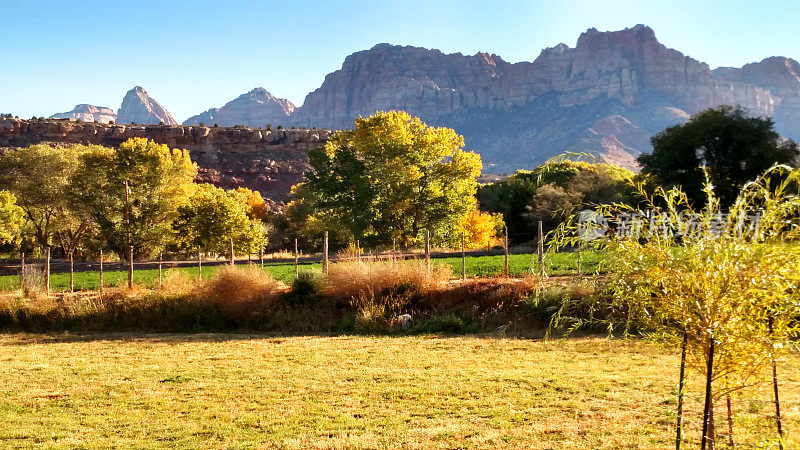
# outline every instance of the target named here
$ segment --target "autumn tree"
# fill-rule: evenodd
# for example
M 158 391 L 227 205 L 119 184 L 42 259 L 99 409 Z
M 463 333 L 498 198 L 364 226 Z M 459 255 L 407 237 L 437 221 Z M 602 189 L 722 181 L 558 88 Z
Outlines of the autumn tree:
M 231 194 L 238 195 L 247 206 L 247 213 L 249 218 L 257 220 L 264 220 L 270 211 L 270 210 L 261 194 L 257 191 L 254 191 L 244 187 L 239 187 Z
M 114 251 L 124 259 L 128 258 L 128 247 L 133 246 L 135 256 L 148 257 L 173 241 L 172 222 L 178 217 L 178 207 L 186 203 L 193 189 L 193 179 L 196 173 L 196 165 L 191 161 L 188 150 L 173 149 L 143 138 L 132 138 L 121 144 L 118 149 L 99 148 L 81 155 L 81 163 L 74 182 L 74 199 L 85 206 L 89 215 L 98 228 L 100 237 L 105 247 Z
M 497 213 L 494 214 L 482 212 L 476 209 L 473 209 L 465 214 L 460 220 L 456 232 L 453 236 L 455 241 L 453 246 L 458 246 L 460 243 L 460 238 L 463 234 L 466 249 L 472 249 L 485 248 L 487 244 L 493 245 L 497 243 L 498 238 L 503 232 L 504 222 L 501 214 Z
M 71 194 L 74 180 L 81 164 L 81 157 L 90 152 L 103 151 L 104 147 L 78 145 L 50 146 L 43 143 L 13 150 L 0 157 L 0 186 L 15 194 L 18 204 L 24 212 L 26 220 L 32 231 L 34 241 L 43 248 L 56 244 L 60 245 L 65 254 L 72 254 L 91 227 L 91 224 L 83 203 L 75 201 Z
M 637 188 L 645 199 L 646 216 L 637 208 L 619 204 L 598 206 L 590 223 L 581 220 L 582 215 L 573 216 L 558 229 L 552 247 L 586 247 L 603 251 L 608 260 L 602 295 L 584 301 L 565 299 L 554 323 L 573 328 L 582 324 L 605 323 L 611 331 L 616 329 L 647 334 L 682 346 L 688 365 L 705 377 L 704 441 L 715 441 L 714 407 L 726 400 L 728 424 L 733 424 L 730 393 L 771 378 L 777 405 L 778 379 L 764 376 L 774 362 L 800 334 L 800 292 L 796 288 L 800 282 L 800 248 L 797 244 L 800 222 L 800 170 L 778 165 L 743 188 L 727 211 L 723 210 L 711 183 L 704 187 L 705 205 L 697 210 L 687 195 L 679 189 L 657 188 L 654 194 L 646 196 L 641 185 Z M 600 233 L 587 233 L 587 224 L 599 229 Z M 728 431 L 728 443 L 733 442 L 733 435 Z M 584 311 L 578 317 L 569 311 Z
M 377 112 L 372 117 L 356 119 L 354 130 L 339 132 L 330 139 L 324 148 L 309 153 L 312 170 L 306 174 L 306 179 L 301 190 L 303 198 L 293 197 L 292 202 L 302 202 L 309 211 L 308 219 L 326 222 L 339 221 L 356 238 L 366 238 L 377 244 L 390 244 L 395 240 L 400 246 L 408 246 L 420 241 L 426 229 L 430 230 L 434 240 L 442 240 L 457 226 L 458 222 L 475 205 L 476 180 L 482 166 L 479 155 L 463 150 L 464 138 L 448 128 L 430 127 L 417 118 L 401 111 Z
M 13 242 L 18 239 L 22 227 L 24 211 L 16 203 L 16 197 L 11 192 L 5 191 L 0 191 L 0 245 L 8 244 Z
M 198 184 L 186 203 L 178 207 L 178 212 L 173 228 L 178 239 L 186 250 L 199 248 L 206 252 L 225 254 L 229 252 L 231 239 L 233 239 L 235 251 L 243 253 L 255 252 L 265 244 L 264 229 L 263 223 L 253 215 L 252 206 L 249 200 L 249 196 L 237 191 L 227 191 L 209 184 Z

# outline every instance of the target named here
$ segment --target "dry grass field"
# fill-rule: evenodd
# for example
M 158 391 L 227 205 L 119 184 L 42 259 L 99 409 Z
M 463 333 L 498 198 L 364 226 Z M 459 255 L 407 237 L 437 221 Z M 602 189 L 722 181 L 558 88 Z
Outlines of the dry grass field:
M 486 337 L 382 337 L 366 336 L 318 337 L 283 337 L 229 334 L 177 335 L 105 334 L 99 336 L 9 334 L 0 336 L 0 447 L 171 448 L 664 448 L 674 447 L 675 394 L 678 368 L 678 356 L 646 341 L 584 338 L 545 341 Z M 737 444 L 760 447 L 774 435 L 768 385 L 735 399 Z M 798 448 L 800 428 L 800 359 L 794 358 L 781 363 L 784 426 L 789 436 L 788 448 Z M 702 383 L 694 374 L 688 379 L 686 439 L 694 446 L 699 436 Z M 724 416 L 721 404 L 717 412 L 720 422 Z

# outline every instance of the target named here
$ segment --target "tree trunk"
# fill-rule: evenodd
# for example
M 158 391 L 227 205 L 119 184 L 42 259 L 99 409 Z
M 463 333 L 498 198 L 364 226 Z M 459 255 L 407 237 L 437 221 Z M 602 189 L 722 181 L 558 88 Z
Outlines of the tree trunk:
M 704 450 L 707 448 L 710 450 L 714 448 L 714 435 L 713 412 L 712 386 L 713 372 L 713 363 L 715 343 L 712 335 L 709 340 L 709 346 L 707 358 L 707 365 L 705 399 L 703 426 L 701 442 L 701 449 Z
M 684 329 L 683 340 L 681 348 L 681 358 L 679 382 L 678 402 L 677 411 L 677 427 L 676 446 L 676 450 L 680 450 L 683 435 L 682 428 L 683 404 L 685 376 L 685 368 L 688 334 Z
M 776 412 L 776 422 L 779 439 L 779 449 L 784 450 L 783 441 L 782 428 L 778 384 L 776 361 L 771 351 L 772 378 L 774 393 L 774 400 Z M 773 324 L 774 320 L 771 314 L 768 320 L 769 332 L 771 338 L 773 331 Z
M 727 393 L 726 396 L 727 415 L 728 435 L 728 444 L 729 448 L 734 448 L 734 439 L 733 422 L 732 409 L 731 398 L 730 393 Z

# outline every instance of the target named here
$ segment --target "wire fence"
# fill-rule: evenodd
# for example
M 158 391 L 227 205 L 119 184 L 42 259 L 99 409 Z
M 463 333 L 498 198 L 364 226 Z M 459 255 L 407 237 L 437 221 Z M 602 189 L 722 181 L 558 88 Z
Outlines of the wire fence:
M 510 255 L 535 254 L 530 268 L 537 268 L 541 275 L 545 275 L 544 241 L 540 223 L 535 248 L 529 244 L 511 247 L 507 228 L 504 234 L 501 246 L 467 250 L 463 238 L 459 249 L 431 249 L 430 236 L 426 230 L 424 244 L 421 248 L 399 250 L 393 245 L 392 249 L 364 251 L 358 240 L 350 249 L 333 253 L 329 251 L 328 231 L 324 233 L 321 251 L 317 253 L 303 254 L 298 251 L 298 239 L 294 240 L 293 252 L 284 251 L 276 254 L 266 255 L 262 252 L 258 254 L 236 255 L 232 243 L 228 256 L 211 258 L 205 257 L 199 247 L 195 256 L 190 258 L 185 255 L 176 259 L 164 258 L 162 253 L 157 259 L 143 261 L 123 260 L 110 261 L 104 260 L 102 251 L 98 261 L 74 261 L 70 259 L 52 259 L 48 248 L 42 258 L 26 258 L 24 254 L 19 257 L 0 260 L 0 276 L 18 276 L 20 281 L 15 286 L 24 288 L 27 279 L 29 284 L 41 278 L 49 293 L 52 274 L 69 274 L 69 291 L 75 291 L 75 274 L 87 272 L 97 272 L 99 290 L 104 286 L 104 274 L 111 272 L 128 272 L 127 285 L 132 288 L 136 270 L 158 270 L 158 279 L 160 283 L 167 269 L 196 267 L 198 277 L 202 277 L 203 268 L 224 265 L 260 265 L 262 269 L 267 265 L 293 265 L 296 277 L 301 266 L 321 263 L 323 273 L 327 274 L 330 264 L 354 261 L 378 261 L 425 260 L 429 269 L 433 259 L 461 257 L 461 271 L 454 270 L 454 274 L 465 278 L 467 274 L 467 258 L 494 257 L 503 256 L 502 275 L 510 276 L 509 259 Z

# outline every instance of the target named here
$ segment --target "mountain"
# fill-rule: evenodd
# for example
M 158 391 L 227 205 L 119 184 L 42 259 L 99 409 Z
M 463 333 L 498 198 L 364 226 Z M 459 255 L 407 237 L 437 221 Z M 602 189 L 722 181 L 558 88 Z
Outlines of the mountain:
M 78 104 L 72 111 L 54 114 L 48 118 L 53 119 L 70 119 L 81 120 L 85 122 L 91 122 L 108 123 L 116 120 L 116 115 L 111 108 L 86 104 Z
M 275 126 L 288 124 L 291 115 L 295 109 L 295 105 L 288 100 L 275 97 L 263 88 L 258 87 L 248 92 L 227 103 L 220 108 L 213 108 L 191 117 L 182 123 L 186 125 L 197 125 L 202 122 L 208 125 L 215 124 L 222 126 L 234 126 L 240 124 L 259 127 L 264 127 L 268 124 Z
M 468 56 L 415 47 L 382 44 L 346 57 L 341 69 L 327 75 L 321 87 L 307 95 L 303 104 L 293 115 L 293 124 L 339 129 L 353 126 L 354 118 L 380 110 L 403 109 L 431 124 L 452 127 L 465 136 L 467 147 L 482 154 L 487 172 L 509 172 L 521 168 L 530 168 L 565 151 L 590 152 L 632 168 L 636 154 L 651 151 L 648 137 L 666 127 L 686 120 L 690 114 L 722 104 L 739 104 L 760 115 L 773 116 L 778 130 L 791 138 L 800 138 L 800 87 L 796 86 L 797 62 L 786 58 L 770 59 L 740 68 L 711 71 L 708 66 L 660 43 L 651 28 L 641 25 L 619 31 L 604 32 L 592 28 L 581 34 L 574 49 L 564 44 L 543 50 L 533 62 L 508 63 L 495 54 L 482 53 Z
M 800 141 L 800 63 L 787 57 L 773 57 L 738 68 L 724 67 L 711 71 L 708 65 L 660 44 L 653 30 L 643 24 L 617 31 L 602 32 L 592 28 L 581 34 L 573 48 L 563 43 L 543 50 L 534 61 L 511 63 L 492 53 L 446 54 L 434 49 L 384 44 L 346 56 L 341 68 L 327 75 L 320 87 L 307 95 L 301 108 L 258 87 L 218 108 L 212 108 L 183 122 L 188 125 L 205 125 L 265 127 L 267 123 L 274 125 L 342 129 L 352 127 L 355 119 L 382 110 L 401 109 L 420 117 L 430 125 L 451 127 L 464 136 L 467 148 L 482 154 L 486 173 L 510 173 L 518 169 L 529 169 L 563 152 L 587 152 L 635 170 L 635 156 L 652 150 L 649 137 L 669 126 L 684 122 L 694 113 L 723 104 L 742 105 L 752 114 L 773 117 L 777 131 L 786 137 Z M 127 93 L 117 116 L 117 123 L 176 124 L 168 112 L 139 86 Z
M 179 125 L 168 111 L 154 99 L 148 95 L 146 91 L 139 85 L 128 91 L 123 99 L 122 104 L 117 113 L 117 123 L 124 124 L 136 123 L 139 124 L 158 124 L 162 122 L 166 125 Z

